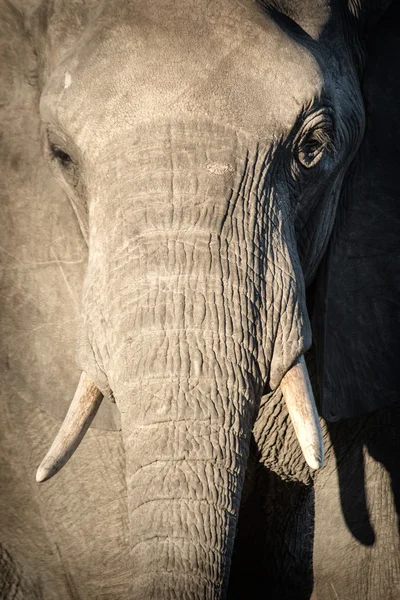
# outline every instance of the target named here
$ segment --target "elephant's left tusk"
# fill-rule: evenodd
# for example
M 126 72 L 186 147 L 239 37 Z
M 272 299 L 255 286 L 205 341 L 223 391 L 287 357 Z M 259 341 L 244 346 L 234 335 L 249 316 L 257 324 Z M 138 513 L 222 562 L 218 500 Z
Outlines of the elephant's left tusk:
M 73 399 L 63 422 L 52 445 L 39 467 L 36 474 L 36 481 L 41 482 L 45 481 L 57 473 L 66 463 L 78 447 L 100 406 L 103 395 L 87 374 L 83 372 Z
M 297 437 L 305 459 L 309 466 L 313 469 L 317 469 L 323 466 L 324 458 L 324 449 L 320 425 L 312 389 L 305 361 L 303 356 L 301 356 L 283 378 L 280 385 Z

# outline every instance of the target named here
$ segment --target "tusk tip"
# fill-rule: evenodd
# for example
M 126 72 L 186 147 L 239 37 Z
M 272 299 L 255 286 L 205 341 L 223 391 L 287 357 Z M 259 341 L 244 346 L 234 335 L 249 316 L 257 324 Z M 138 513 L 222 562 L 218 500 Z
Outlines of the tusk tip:
M 37 483 L 41 483 L 46 481 L 52 477 L 55 473 L 55 470 L 50 466 L 51 467 L 45 465 L 43 461 L 38 468 L 36 472 L 36 481 Z
M 304 457 L 308 465 L 311 469 L 316 470 L 320 469 L 324 464 L 324 457 L 323 446 L 314 451 L 309 452 L 303 451 Z
M 39 483 L 46 481 L 46 476 L 47 474 L 39 467 L 37 471 L 36 472 L 36 482 Z
M 311 469 L 316 470 L 320 469 L 323 466 L 324 462 L 323 458 L 319 458 L 311 457 L 306 459 L 308 465 Z

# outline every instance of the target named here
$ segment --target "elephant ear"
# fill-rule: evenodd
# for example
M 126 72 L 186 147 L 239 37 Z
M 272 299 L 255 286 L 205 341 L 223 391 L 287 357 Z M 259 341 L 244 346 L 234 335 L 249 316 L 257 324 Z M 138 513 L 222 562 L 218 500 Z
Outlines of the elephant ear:
M 366 130 L 364 139 L 344 185 L 337 218 L 329 247 L 316 284 L 317 289 L 315 305 L 313 309 L 322 414 L 329 422 L 370 412 L 391 403 L 399 398 L 400 380 L 400 104 L 400 4 L 394 4 L 386 12 L 369 42 L 363 89 L 366 111 Z
M 0 158 L 1 171 L 0 194 L 1 211 L 0 226 L 0 374 L 2 394 L 14 395 L 21 402 L 48 413 L 60 420 L 64 418 L 81 375 L 75 363 L 75 347 L 80 325 L 80 299 L 87 259 L 87 250 L 74 212 L 68 200 L 50 173 L 42 157 L 39 139 L 38 93 L 36 89 L 36 62 L 26 36 L 22 14 L 10 2 L 2 2 L 0 14 Z M 104 402 L 92 425 L 102 429 L 119 429 L 119 412 L 112 402 Z

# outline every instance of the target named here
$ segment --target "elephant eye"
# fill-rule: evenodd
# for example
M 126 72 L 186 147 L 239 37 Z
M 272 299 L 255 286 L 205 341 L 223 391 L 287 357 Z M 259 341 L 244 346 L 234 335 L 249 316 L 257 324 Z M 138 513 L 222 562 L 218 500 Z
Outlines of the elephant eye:
M 43 138 L 43 152 L 49 162 L 54 175 L 58 179 L 65 181 L 69 187 L 78 188 L 80 183 L 80 170 L 77 160 L 63 149 L 63 147 L 65 142 L 58 143 L 59 136 L 55 137 L 50 132 L 46 132 L 46 134 Z
M 330 116 L 323 111 L 316 115 L 312 115 L 305 123 L 297 139 L 296 149 L 297 151 L 297 159 L 302 166 L 308 169 L 317 165 L 324 155 L 329 152 L 333 152 L 334 148 L 333 139 L 333 124 Z
M 56 159 L 63 167 L 68 167 L 72 162 L 72 160 L 70 156 L 55 144 L 50 144 L 50 150 L 52 158 Z
M 315 130 L 306 136 L 299 145 L 298 154 L 298 158 L 301 164 L 306 168 L 310 168 L 316 165 L 320 160 L 326 150 L 332 149 L 332 145 L 331 138 L 325 130 Z

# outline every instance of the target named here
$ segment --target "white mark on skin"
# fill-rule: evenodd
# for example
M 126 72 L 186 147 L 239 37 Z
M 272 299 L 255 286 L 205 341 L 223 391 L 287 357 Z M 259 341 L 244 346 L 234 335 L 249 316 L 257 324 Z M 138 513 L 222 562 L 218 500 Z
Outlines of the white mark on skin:
M 332 582 L 331 581 L 331 586 L 335 594 L 335 596 L 336 600 L 339 600 L 339 597 Z
M 66 287 L 73 302 L 75 308 L 78 314 L 79 314 L 79 303 L 72 290 L 70 286 L 65 272 L 60 261 L 59 260 L 52 246 L 51 248 L 51 252 L 58 266 L 60 271 Z
M 70 86 L 72 82 L 72 78 L 69 72 L 66 72 L 65 74 L 64 89 L 68 89 Z
M 212 173 L 212 174 L 221 175 L 228 172 L 233 172 L 233 166 L 229 164 L 225 164 L 210 162 L 211 163 L 207 163 L 206 167 L 208 171 Z
M 9 252 L 4 248 L 0 245 L 0 252 L 2 252 L 14 259 L 19 265 L 25 266 L 45 266 L 53 264 L 58 264 L 56 265 L 64 264 L 69 265 L 82 264 L 84 261 L 84 259 L 68 260 L 61 259 L 42 261 L 25 261 L 20 259 L 15 255 Z M 14 268 L 10 265 L 5 265 L 5 268 L 10 269 Z

